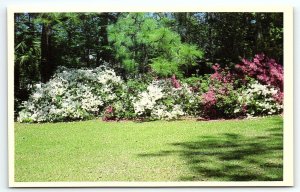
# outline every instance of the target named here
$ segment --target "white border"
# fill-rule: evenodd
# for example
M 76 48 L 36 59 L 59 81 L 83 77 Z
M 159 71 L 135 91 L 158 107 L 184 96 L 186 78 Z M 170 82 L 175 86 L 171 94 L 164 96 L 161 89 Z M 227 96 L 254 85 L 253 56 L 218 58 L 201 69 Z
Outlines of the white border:
M 9 7 L 7 10 L 7 25 L 8 47 L 8 144 L 9 180 L 9 187 L 189 187 L 206 186 L 210 187 L 231 186 L 293 186 L 293 8 L 290 6 L 260 6 L 224 7 L 180 6 L 159 7 L 155 6 L 151 7 L 122 7 L 115 5 L 105 6 L 69 7 L 42 7 L 38 6 L 22 7 Z M 14 104 L 13 100 L 14 96 L 13 92 L 14 90 L 13 84 L 14 80 L 14 13 L 19 12 L 284 12 L 284 94 L 284 150 L 283 181 L 251 182 L 164 182 L 14 182 Z

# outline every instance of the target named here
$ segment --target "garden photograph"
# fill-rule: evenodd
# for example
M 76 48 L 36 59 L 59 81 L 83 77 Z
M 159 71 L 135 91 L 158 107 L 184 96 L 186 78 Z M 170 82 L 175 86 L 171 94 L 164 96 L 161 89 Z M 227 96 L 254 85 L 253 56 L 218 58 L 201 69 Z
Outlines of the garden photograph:
M 284 12 L 42 12 L 16 12 L 14 16 L 14 33 L 13 44 L 14 50 L 13 85 L 14 181 L 19 182 L 197 182 L 283 181 L 284 91 Z

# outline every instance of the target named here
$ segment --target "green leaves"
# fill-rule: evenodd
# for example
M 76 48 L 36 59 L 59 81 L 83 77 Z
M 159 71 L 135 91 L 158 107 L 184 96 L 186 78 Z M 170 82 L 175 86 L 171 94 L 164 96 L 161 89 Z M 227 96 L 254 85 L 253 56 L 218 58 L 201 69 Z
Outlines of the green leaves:
M 164 77 L 168 77 L 172 75 L 172 74 L 176 74 L 177 76 L 181 76 L 181 75 L 178 69 L 178 64 L 174 62 L 168 60 L 161 57 L 159 57 L 154 59 L 153 59 L 150 65 L 153 71 L 157 73 L 159 76 Z
M 196 64 L 196 59 L 198 58 L 202 58 L 204 55 L 203 51 L 198 50 L 196 46 L 187 44 L 182 44 L 179 48 L 178 58 L 180 62 L 181 65 L 184 65 L 188 67 L 188 66 L 192 65 L 192 66 Z
M 180 66 L 185 64 L 185 69 L 195 64 L 197 58 L 203 58 L 203 51 L 198 50 L 196 46 L 182 43 L 178 34 L 166 26 L 165 26 L 149 14 L 145 13 L 126 13 L 121 16 L 117 22 L 108 28 L 109 40 L 113 46 L 116 56 L 116 57 L 123 66 L 126 71 L 128 76 L 136 76 L 139 74 L 148 73 L 150 68 L 157 75 L 161 77 L 167 77 L 173 74 L 181 76 L 183 75 L 183 71 L 181 71 Z

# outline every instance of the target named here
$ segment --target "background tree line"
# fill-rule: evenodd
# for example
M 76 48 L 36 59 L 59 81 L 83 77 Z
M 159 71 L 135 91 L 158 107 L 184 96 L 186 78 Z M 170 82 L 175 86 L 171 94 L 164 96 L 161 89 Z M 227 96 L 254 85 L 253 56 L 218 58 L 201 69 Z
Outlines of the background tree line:
M 243 58 L 252 58 L 254 54 L 263 52 L 270 57 L 276 59 L 279 63 L 283 63 L 283 13 L 217 13 L 189 12 L 187 13 L 21 13 L 15 14 L 15 93 L 16 105 L 28 98 L 29 87 L 38 82 L 47 82 L 59 66 L 78 68 L 86 67 L 93 68 L 106 63 L 124 78 L 129 78 L 152 74 L 162 77 L 168 77 L 174 74 L 181 78 L 211 73 L 211 64 L 218 63 L 224 66 L 231 67 Z

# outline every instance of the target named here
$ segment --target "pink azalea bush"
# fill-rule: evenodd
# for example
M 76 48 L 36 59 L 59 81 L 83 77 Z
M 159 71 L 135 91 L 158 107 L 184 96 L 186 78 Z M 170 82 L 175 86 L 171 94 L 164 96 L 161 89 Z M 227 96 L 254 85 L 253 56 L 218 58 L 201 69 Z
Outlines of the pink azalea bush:
M 251 77 L 255 79 L 262 84 L 266 85 L 270 85 L 280 90 L 280 94 L 276 96 L 278 99 L 282 99 L 283 93 L 283 84 L 284 80 L 283 73 L 283 66 L 279 64 L 273 59 L 268 58 L 268 57 L 263 54 L 256 54 L 252 61 L 245 59 L 242 60 L 242 63 L 238 64 L 235 66 L 238 72 L 245 76 L 247 76 Z
M 282 104 L 283 102 L 283 85 L 284 81 L 283 66 L 279 64 L 273 59 L 271 59 L 266 56 L 262 53 L 255 55 L 255 56 L 252 61 L 245 59 L 242 60 L 242 63 L 236 65 L 235 67 L 237 71 L 237 73 L 242 74 L 242 76 L 247 76 L 251 77 L 255 79 L 260 83 L 264 85 L 269 85 L 274 87 L 279 90 L 273 97 L 278 103 Z
M 181 86 L 178 80 L 177 80 L 175 75 L 173 74 L 171 78 L 172 86 L 175 88 L 180 88 Z
M 206 118 L 212 119 L 215 118 L 228 118 L 244 116 L 262 115 L 277 114 L 282 112 L 283 106 L 282 107 L 284 94 L 283 91 L 283 68 L 280 64 L 276 63 L 274 59 L 270 59 L 263 54 L 257 54 L 252 61 L 243 59 L 241 64 L 237 64 L 232 72 L 226 69 L 221 68 L 219 64 L 216 64 L 211 67 L 215 72 L 209 76 L 209 85 L 208 89 L 200 94 L 201 106 L 200 111 L 200 115 Z M 252 93 L 253 97 L 249 97 Z M 259 91 L 258 92 L 254 94 L 255 91 Z
M 221 68 L 219 64 L 216 64 L 212 66 L 212 68 L 215 72 L 209 77 L 213 80 L 214 80 L 218 81 L 222 83 L 231 83 L 233 82 L 235 77 L 233 75 L 230 71 L 226 70 Z
M 217 113 L 215 105 L 216 105 L 217 101 L 215 90 L 211 89 L 209 91 L 203 94 L 202 95 L 202 99 L 203 109 L 204 113 L 203 113 L 205 117 L 215 117 Z
M 102 119 L 105 121 L 115 120 L 116 119 L 114 113 L 114 109 L 111 105 L 107 107 L 106 108 L 103 115 Z
M 220 118 L 231 118 L 236 117 L 234 110 L 238 103 L 237 100 L 237 90 L 234 89 L 235 80 L 235 76 L 227 70 L 221 68 L 219 64 L 216 64 L 212 67 L 215 72 L 211 74 L 208 80 L 209 82 L 209 86 L 208 90 L 200 95 L 201 104 L 200 111 L 200 115 L 205 118 L 211 119 Z

